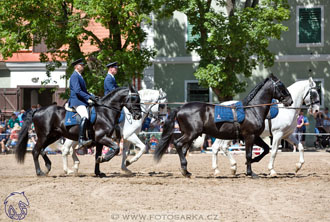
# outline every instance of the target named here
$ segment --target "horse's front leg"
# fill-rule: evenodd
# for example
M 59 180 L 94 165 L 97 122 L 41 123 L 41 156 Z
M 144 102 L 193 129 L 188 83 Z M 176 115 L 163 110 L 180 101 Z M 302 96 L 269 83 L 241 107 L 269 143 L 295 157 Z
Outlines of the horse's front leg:
M 270 176 L 273 177 L 277 176 L 277 174 L 275 170 L 274 169 L 274 163 L 277 153 L 279 144 L 281 139 L 283 135 L 283 132 L 281 131 L 276 131 L 278 132 L 273 132 L 272 148 L 270 160 L 268 165 L 268 169 L 270 172 Z
M 256 136 L 255 143 L 255 144 L 263 148 L 263 153 L 252 159 L 252 163 L 257 162 L 259 162 L 264 156 L 268 154 L 270 149 L 268 145 L 260 138 L 260 136 L 258 136 L 257 138 Z
M 246 160 L 247 169 L 246 174 L 249 176 L 253 176 L 252 167 L 251 168 L 252 158 L 252 151 L 254 143 L 255 136 L 253 135 L 249 135 L 244 138 L 245 140 L 245 144 Z
M 124 139 L 123 147 L 122 158 L 122 162 L 121 169 L 124 173 L 129 175 L 133 173 L 126 167 L 130 164 L 127 164 L 128 160 L 127 161 L 127 156 L 128 150 L 130 146 L 130 142 L 129 142 L 125 140 Z

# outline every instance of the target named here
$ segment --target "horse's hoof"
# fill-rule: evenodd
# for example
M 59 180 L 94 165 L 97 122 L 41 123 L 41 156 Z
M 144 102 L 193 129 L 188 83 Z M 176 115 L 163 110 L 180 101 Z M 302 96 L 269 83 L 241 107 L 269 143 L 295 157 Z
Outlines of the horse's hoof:
M 184 177 L 189 178 L 190 178 L 192 174 L 186 170 L 182 170 L 181 168 L 181 172 Z
M 270 177 L 277 177 L 277 173 L 273 170 L 271 170 L 270 175 Z
M 132 164 L 131 163 L 129 160 L 128 160 L 125 161 L 125 165 L 126 167 Z
M 236 171 L 238 170 L 235 169 L 231 169 L 231 175 L 235 176 L 236 175 Z
M 131 171 L 128 169 L 122 169 L 123 174 L 128 175 L 128 176 L 133 174 L 132 171 Z
M 217 168 L 214 173 L 215 178 L 216 177 L 219 177 L 220 176 L 220 172 Z
M 295 172 L 296 173 L 300 170 L 303 164 L 301 163 L 296 163 L 296 167 Z
M 253 179 L 256 179 L 260 177 L 256 174 L 252 172 L 249 174 L 248 172 L 247 176 Z
M 106 176 L 106 174 L 102 172 L 98 172 L 100 173 L 96 173 L 96 176 L 101 178 Z
M 73 171 L 69 169 L 68 170 L 64 172 L 68 175 L 73 174 L 74 171 Z
M 38 173 L 37 174 L 38 177 L 44 177 L 48 175 L 41 171 Z

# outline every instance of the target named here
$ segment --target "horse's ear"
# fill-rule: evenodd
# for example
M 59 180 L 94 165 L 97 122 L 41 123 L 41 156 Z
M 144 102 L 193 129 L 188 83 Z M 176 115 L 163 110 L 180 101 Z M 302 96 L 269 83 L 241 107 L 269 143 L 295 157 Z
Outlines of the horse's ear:
M 309 83 L 310 87 L 315 87 L 316 85 L 312 78 L 313 77 L 309 77 Z
M 129 90 L 132 92 L 136 92 L 136 91 L 132 85 L 130 83 L 129 86 Z
M 273 79 L 274 80 L 278 80 L 278 79 L 272 72 L 269 76 L 269 78 Z

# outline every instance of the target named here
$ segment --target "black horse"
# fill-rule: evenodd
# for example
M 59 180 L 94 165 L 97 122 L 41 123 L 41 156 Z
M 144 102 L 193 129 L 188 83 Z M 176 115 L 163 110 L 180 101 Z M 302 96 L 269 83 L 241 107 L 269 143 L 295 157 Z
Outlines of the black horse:
M 32 152 L 35 165 L 36 173 L 38 176 L 47 175 L 51 168 L 51 162 L 43 150 L 50 144 L 63 137 L 73 140 L 78 140 L 79 126 L 66 127 L 64 124 L 66 110 L 62 107 L 51 105 L 53 106 L 44 107 L 40 109 L 28 112 L 19 135 L 19 139 L 16 148 L 16 158 L 19 163 L 23 163 L 24 161 L 27 146 L 28 136 L 28 131 L 31 124 L 34 123 L 34 125 L 38 140 Z M 96 115 L 96 119 L 90 136 L 93 141 L 93 145 L 96 145 L 96 161 L 100 155 L 101 156 L 103 145 L 114 148 L 114 150 L 119 150 L 118 145 L 112 141 L 111 137 L 113 133 L 115 125 L 120 115 L 121 110 L 125 105 L 132 114 L 134 119 L 140 119 L 141 115 L 140 98 L 138 93 L 131 85 L 129 88 L 125 87 L 121 87 L 116 89 L 98 101 L 99 102 L 95 105 Z M 38 158 L 41 153 L 47 169 L 45 173 L 40 169 Z M 98 162 L 95 166 L 95 175 L 101 175 Z
M 163 130 L 162 137 L 155 151 L 154 158 L 158 162 L 165 152 L 172 138 L 174 130 L 175 118 L 178 122 L 182 135 L 183 136 L 173 141 L 179 155 L 181 164 L 181 173 L 188 178 L 191 174 L 187 170 L 187 161 L 185 157 L 188 150 L 194 140 L 200 135 L 204 133 L 216 138 L 223 139 L 235 139 L 239 138 L 245 140 L 246 152 L 247 175 L 252 175 L 251 162 L 260 161 L 263 156 L 267 154 L 267 146 L 269 152 L 269 146 L 258 136 L 264 131 L 264 121 L 270 109 L 270 105 L 259 105 L 262 104 L 267 104 L 271 103 L 272 99 L 277 99 L 282 102 L 287 106 L 292 104 L 292 99 L 290 94 L 282 82 L 277 78 L 271 74 L 265 81 L 258 84 L 243 101 L 243 105 L 252 107 L 245 107 L 245 119 L 241 124 L 228 122 L 214 123 L 214 115 L 215 105 L 198 102 L 190 102 L 177 109 L 172 112 L 166 121 Z M 263 147 L 265 151 L 259 156 L 252 160 L 252 147 L 254 143 Z

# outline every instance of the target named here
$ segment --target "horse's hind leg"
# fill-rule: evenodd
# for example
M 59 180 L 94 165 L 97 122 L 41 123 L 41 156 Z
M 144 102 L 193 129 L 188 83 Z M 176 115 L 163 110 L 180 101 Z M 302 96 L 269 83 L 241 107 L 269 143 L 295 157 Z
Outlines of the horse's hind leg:
M 299 156 L 300 156 L 299 161 L 300 162 L 296 163 L 296 167 L 295 171 L 296 173 L 300 170 L 304 163 L 305 162 L 304 157 L 304 146 L 292 135 L 291 134 L 287 140 L 289 143 L 293 145 L 294 144 L 298 144 Z
M 80 162 L 76 154 L 76 150 L 78 143 L 78 141 L 74 141 L 70 149 L 70 154 L 72 151 L 72 157 L 74 164 L 73 169 L 73 173 L 76 174 L 78 173 L 79 167 Z
M 45 162 L 46 170 L 44 173 L 46 175 L 50 172 L 51 168 L 51 162 L 46 153 L 47 152 L 41 151 L 41 154 Z M 46 140 L 42 147 L 42 148 L 46 148 L 49 145 L 57 141 L 59 139 L 57 138 L 50 138 Z
M 268 145 L 259 137 L 259 136 L 255 138 L 255 144 L 263 148 L 264 152 L 263 150 L 263 153 L 256 157 L 252 159 L 251 163 L 255 162 L 259 162 L 264 156 L 268 154 L 270 149 Z
M 187 169 L 187 165 L 186 154 L 189 148 L 192 143 L 193 139 L 197 138 L 197 134 L 196 137 L 188 136 L 184 135 L 174 142 L 175 146 L 176 146 L 177 152 L 180 158 L 181 167 L 181 171 L 182 175 L 186 177 L 190 177 L 191 175 L 191 174 Z
M 127 138 L 128 141 L 132 143 L 136 146 L 140 148 L 140 150 L 131 160 L 127 160 L 126 162 L 126 166 L 127 166 L 133 163 L 134 162 L 136 162 L 146 151 L 146 145 L 140 140 L 136 134 L 132 134 L 129 138 Z
M 37 176 L 45 176 L 46 174 L 41 170 L 38 158 L 41 152 L 41 150 L 46 139 L 44 139 L 41 137 L 39 137 L 35 146 L 33 150 L 32 151 L 33 158 L 34 160 L 35 168 Z M 46 161 L 47 158 L 50 163 L 50 161 L 44 152 L 42 155 L 46 163 L 47 159 Z

